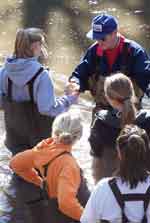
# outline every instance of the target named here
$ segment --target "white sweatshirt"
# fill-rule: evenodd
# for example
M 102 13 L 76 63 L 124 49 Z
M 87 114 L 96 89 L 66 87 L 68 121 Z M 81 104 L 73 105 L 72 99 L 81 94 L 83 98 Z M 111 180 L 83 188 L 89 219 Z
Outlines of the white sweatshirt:
M 108 181 L 112 178 L 105 178 L 101 180 L 100 180 L 98 184 L 96 185 L 95 189 L 91 195 L 90 198 L 80 219 L 81 223 L 96 223 L 103 219 L 110 221 L 112 223 L 121 223 L 121 211 L 120 207 L 117 202 L 109 186 Z M 125 203 L 125 213 L 129 220 L 133 223 L 138 223 L 142 220 L 144 213 L 143 201 L 128 201 L 126 202 Z M 119 189 L 122 194 L 137 193 L 145 193 L 147 189 L 150 185 L 150 175 L 145 182 L 139 183 L 138 184 L 136 188 L 132 189 L 130 189 L 129 185 L 126 183 L 122 183 L 120 178 L 118 177 L 116 182 Z M 150 223 L 150 203 L 147 210 L 147 217 L 148 223 Z

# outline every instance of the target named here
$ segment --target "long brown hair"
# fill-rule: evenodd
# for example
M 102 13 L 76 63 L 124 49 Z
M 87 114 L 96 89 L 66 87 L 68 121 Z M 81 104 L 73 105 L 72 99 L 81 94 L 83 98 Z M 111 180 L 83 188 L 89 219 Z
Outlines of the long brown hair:
M 113 100 L 115 100 L 122 104 L 121 121 L 121 125 L 124 126 L 125 124 L 129 124 L 134 123 L 136 116 L 135 98 L 135 94 L 131 80 L 125 75 L 121 73 L 116 73 L 106 78 L 104 85 L 104 89 L 106 97 L 107 99 L 107 97 Z
M 133 188 L 137 186 L 138 182 L 144 182 L 149 174 L 149 172 L 148 163 L 150 159 L 150 148 L 148 135 L 144 129 L 142 129 L 135 125 L 126 125 L 122 130 L 118 138 L 116 143 L 117 145 L 117 149 L 120 155 L 120 166 L 118 174 L 121 178 L 123 182 L 127 182 L 129 183 L 131 188 Z
M 46 47 L 45 36 L 44 32 L 41 29 L 37 28 L 27 28 L 25 29 L 20 29 L 17 31 L 13 55 L 17 58 L 25 58 L 34 57 L 33 52 L 31 48 L 31 44 L 35 42 L 41 42 L 41 44 L 45 47 Z

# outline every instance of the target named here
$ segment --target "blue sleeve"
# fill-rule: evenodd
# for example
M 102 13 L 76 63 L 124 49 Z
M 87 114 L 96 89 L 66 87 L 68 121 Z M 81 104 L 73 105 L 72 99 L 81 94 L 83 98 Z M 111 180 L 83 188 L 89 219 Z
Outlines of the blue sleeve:
M 131 69 L 131 74 L 132 72 L 133 77 L 137 83 L 140 88 L 146 93 L 147 93 L 148 86 L 150 82 L 150 59 L 145 51 L 142 47 L 136 48 L 133 56 L 133 61 L 132 65 L 133 65 Z
M 94 59 L 96 49 L 96 45 L 95 45 L 91 47 L 87 50 L 87 51 L 83 58 L 81 60 L 80 64 L 76 67 L 71 76 L 69 79 L 74 79 L 75 77 L 75 81 L 78 80 L 77 83 L 79 83 L 80 87 L 80 91 L 82 92 L 86 90 L 89 90 L 88 83 L 89 76 L 93 73 L 94 67 L 93 61 Z
M 42 114 L 50 116 L 56 116 L 61 113 L 65 111 L 67 111 L 71 104 L 72 104 L 76 102 L 77 97 L 75 96 L 64 95 L 63 97 L 56 97 L 54 92 L 54 88 L 52 80 L 48 72 L 46 71 L 42 73 L 36 82 L 34 88 L 34 97 L 38 107 L 39 112 Z

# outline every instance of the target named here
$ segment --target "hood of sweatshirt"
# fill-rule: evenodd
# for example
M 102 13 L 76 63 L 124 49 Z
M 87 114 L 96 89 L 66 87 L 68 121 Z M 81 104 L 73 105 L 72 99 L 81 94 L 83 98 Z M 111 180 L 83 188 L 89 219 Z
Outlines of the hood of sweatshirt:
M 46 164 L 50 161 L 54 159 L 55 157 L 64 152 L 71 152 L 72 148 L 70 145 L 66 145 L 61 143 L 56 143 L 52 138 L 48 138 L 48 139 L 42 141 L 33 149 L 34 153 L 34 165 L 37 169 L 41 169 L 42 166 Z
M 27 58 L 28 59 L 20 58 L 9 57 L 6 61 L 2 72 L 5 72 L 5 75 L 9 77 L 13 82 L 15 84 L 18 86 L 24 86 L 36 73 L 40 68 L 42 65 L 38 62 L 37 57 Z

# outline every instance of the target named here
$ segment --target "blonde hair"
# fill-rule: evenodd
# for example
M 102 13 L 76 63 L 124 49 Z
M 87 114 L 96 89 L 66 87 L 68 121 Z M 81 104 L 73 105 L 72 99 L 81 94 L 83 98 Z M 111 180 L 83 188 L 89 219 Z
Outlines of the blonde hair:
M 111 100 L 115 100 L 121 103 L 122 104 L 121 123 L 123 127 L 126 124 L 131 124 L 135 121 L 136 115 L 135 98 L 136 100 L 134 89 L 132 83 L 132 81 L 125 75 L 121 73 L 117 73 L 115 74 L 110 76 L 106 78 L 104 85 L 104 89 L 106 97 L 107 97 Z
M 17 31 L 13 55 L 17 58 L 23 58 L 34 57 L 33 52 L 31 48 L 32 43 L 37 42 L 41 42 L 41 43 L 43 46 L 44 50 L 46 49 L 46 45 L 45 36 L 44 32 L 40 29 L 38 28 L 27 28 L 25 29 L 20 29 Z M 43 52 L 43 57 L 45 56 Z
M 53 123 L 52 130 L 52 137 L 54 137 L 56 136 L 59 142 L 66 144 L 74 144 L 82 135 L 83 127 L 82 125 L 80 116 L 69 112 L 65 112 L 56 117 L 56 118 Z

